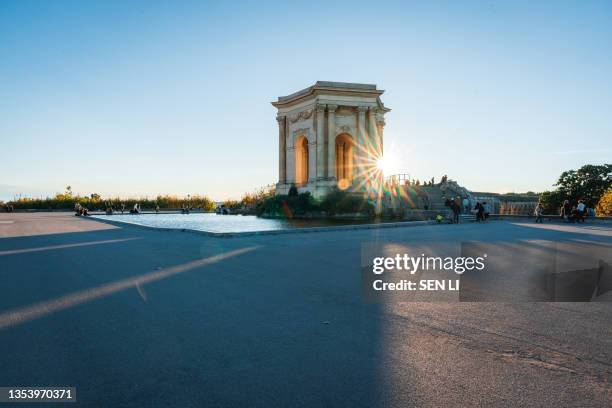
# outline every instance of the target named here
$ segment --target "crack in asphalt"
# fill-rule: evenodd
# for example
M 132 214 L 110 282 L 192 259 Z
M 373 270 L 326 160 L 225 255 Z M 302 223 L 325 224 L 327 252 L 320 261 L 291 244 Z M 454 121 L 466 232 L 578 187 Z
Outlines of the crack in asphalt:
M 591 356 L 584 356 L 556 349 L 552 347 L 502 333 L 462 324 L 449 328 L 442 327 L 414 319 L 410 317 L 398 314 L 386 312 L 384 316 L 392 320 L 408 323 L 428 330 L 433 333 L 440 334 L 456 340 L 463 346 L 478 351 L 482 351 L 496 354 L 501 358 L 516 357 L 538 367 L 546 369 L 556 369 L 590 377 L 607 385 L 612 382 L 612 372 L 608 369 L 612 364 L 595 358 Z M 431 316 L 421 314 L 417 317 L 426 318 L 430 321 L 441 323 L 444 321 Z M 479 333 L 492 337 L 488 339 L 479 337 Z M 504 340 L 502 342 L 496 341 L 495 338 Z M 467 330 L 472 333 L 462 333 Z M 526 344 L 532 347 L 525 347 Z

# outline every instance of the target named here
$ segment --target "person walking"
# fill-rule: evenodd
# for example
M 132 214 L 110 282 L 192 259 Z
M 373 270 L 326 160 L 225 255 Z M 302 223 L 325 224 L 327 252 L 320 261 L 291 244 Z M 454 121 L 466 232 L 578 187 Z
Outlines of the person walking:
M 460 212 L 461 212 L 462 208 L 462 200 L 460 196 L 456 196 L 454 200 Z
M 583 201 L 584 200 L 579 200 L 577 206 L 576 205 L 577 215 L 577 221 L 580 222 L 584 223 L 585 219 L 585 214 L 586 206 Z
M 455 200 L 451 200 L 451 207 L 453 214 L 453 223 L 459 223 L 459 215 L 461 210 L 460 206 Z
M 483 217 L 484 211 L 483 203 L 477 202 L 475 206 L 476 214 L 476 221 L 479 222 L 483 220 L 484 220 L 484 215 Z
M 491 212 L 491 205 L 487 202 L 483 202 L 483 208 L 484 216 L 483 220 L 488 220 L 489 216 Z
M 541 202 L 539 202 L 536 207 L 534 213 L 536 216 L 536 223 L 543 223 L 542 214 L 543 216 L 544 208 Z

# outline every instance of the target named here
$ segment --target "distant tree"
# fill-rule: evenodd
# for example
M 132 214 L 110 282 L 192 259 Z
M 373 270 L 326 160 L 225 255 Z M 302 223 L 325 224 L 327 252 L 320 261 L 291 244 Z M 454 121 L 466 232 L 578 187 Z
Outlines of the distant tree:
M 99 194 L 93 193 L 90 196 L 91 200 L 99 201 L 101 197 Z
M 542 192 L 540 196 L 539 201 L 543 204 L 545 213 L 550 214 L 557 214 L 565 198 L 563 194 L 557 190 L 549 191 Z
M 240 208 L 240 202 L 236 200 L 225 200 L 223 203 L 224 206 L 232 210 L 236 210 L 236 209 Z
M 612 164 L 605 164 L 603 165 L 587 165 L 583 166 L 577 170 L 571 170 L 563 172 L 556 183 L 557 189 L 552 191 L 545 191 L 540 196 L 540 200 L 544 205 L 546 212 L 553 213 L 558 211 L 565 199 L 575 203 L 582 198 L 587 206 L 594 207 L 600 200 L 604 193 L 612 187 Z
M 241 201 L 242 206 L 246 208 L 251 209 L 257 208 L 257 206 L 265 200 L 275 195 L 275 189 L 273 185 L 269 185 L 263 187 L 256 191 L 252 193 L 245 193 L 242 198 Z
M 72 188 L 69 184 L 67 187 L 66 185 L 65 192 L 65 196 L 70 197 L 72 197 Z
M 612 216 L 612 189 L 609 189 L 603 194 L 598 203 L 595 209 L 596 215 L 607 216 Z
M 605 164 L 603 165 L 585 165 L 577 170 L 571 170 L 563 172 L 555 185 L 558 187 L 558 191 L 567 199 L 574 202 L 580 199 L 584 200 L 585 204 L 594 207 L 606 191 L 612 187 L 612 164 Z

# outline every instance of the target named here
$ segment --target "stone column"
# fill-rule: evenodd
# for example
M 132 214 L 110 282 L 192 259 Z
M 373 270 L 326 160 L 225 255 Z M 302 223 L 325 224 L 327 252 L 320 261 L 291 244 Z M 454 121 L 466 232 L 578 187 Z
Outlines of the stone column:
M 368 176 L 365 173 L 365 162 L 368 149 L 368 136 L 366 132 L 367 130 L 365 120 L 367 108 L 366 106 L 360 106 L 356 108 L 358 113 L 357 130 L 357 147 L 354 151 L 355 161 L 354 184 L 360 187 L 364 187 L 364 178 Z
M 368 113 L 369 144 L 370 146 L 369 150 L 373 156 L 373 160 L 378 160 L 383 157 L 382 146 L 382 139 L 378 131 L 377 122 L 378 107 L 370 107 Z M 375 195 L 375 210 L 376 214 L 382 214 L 382 203 L 384 179 L 384 173 L 378 169 L 372 173 L 372 190 Z
M 368 131 L 369 139 L 368 137 L 369 150 L 379 158 L 382 156 L 382 152 L 381 152 L 376 124 L 376 118 L 377 108 L 371 106 L 368 111 Z
M 376 116 L 377 138 L 381 156 L 384 152 L 383 145 L 384 145 L 383 140 L 384 140 L 383 136 L 383 132 L 385 124 L 384 117 L 384 113 L 380 112 L 376 115 Z
M 325 175 L 325 164 L 326 160 L 325 153 L 325 145 L 324 124 L 325 104 L 317 104 L 316 109 L 316 119 L 317 123 L 316 132 L 316 141 L 317 145 L 316 160 L 316 179 L 319 180 L 324 179 Z
M 335 112 L 338 107 L 337 105 L 327 105 L 328 111 L 328 172 L 327 177 L 331 180 L 335 180 L 335 154 L 336 156 L 335 147 Z
M 280 115 L 276 117 L 279 127 L 279 183 L 286 183 L 286 116 L 280 116 Z
M 381 157 L 384 155 L 384 137 L 383 132 L 385 124 L 384 117 L 384 111 L 379 111 L 376 116 L 377 140 L 379 147 Z M 379 191 L 376 208 L 376 212 L 379 214 L 381 213 L 383 208 L 382 199 L 382 187 L 384 184 L 384 178 L 381 181 L 381 188 Z
M 308 142 L 308 180 L 307 180 L 309 184 L 314 184 L 316 180 L 317 174 L 317 148 L 316 139 L 313 135 Z

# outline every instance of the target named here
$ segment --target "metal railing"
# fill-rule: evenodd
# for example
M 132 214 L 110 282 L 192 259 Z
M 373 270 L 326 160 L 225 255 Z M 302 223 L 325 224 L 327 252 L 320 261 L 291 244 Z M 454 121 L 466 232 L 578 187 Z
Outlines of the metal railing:
M 411 181 L 412 179 L 410 174 L 406 173 L 400 173 L 402 174 L 397 174 L 386 176 L 384 179 L 385 182 L 389 182 L 394 181 L 398 182 L 401 184 L 406 181 Z

